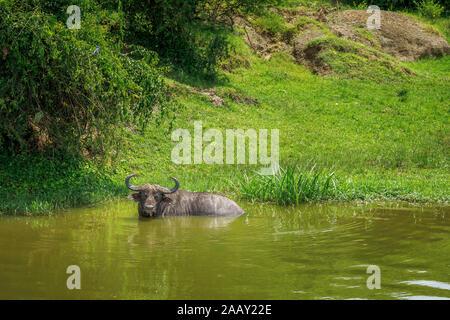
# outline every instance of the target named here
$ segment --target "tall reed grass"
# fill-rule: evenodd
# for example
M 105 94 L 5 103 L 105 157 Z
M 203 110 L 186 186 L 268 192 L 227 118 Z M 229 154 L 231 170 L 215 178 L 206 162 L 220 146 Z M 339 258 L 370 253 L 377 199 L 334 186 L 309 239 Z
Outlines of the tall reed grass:
M 330 199 L 336 196 L 337 190 L 335 180 L 333 179 L 334 173 L 327 173 L 317 170 L 314 168 L 307 170 L 301 168 L 297 165 L 289 165 L 284 168 L 280 168 L 272 175 L 263 175 L 257 174 L 251 177 L 246 174 L 240 182 L 240 189 L 241 197 L 245 199 L 276 203 L 282 205 L 297 205 L 303 202 L 307 202 Z

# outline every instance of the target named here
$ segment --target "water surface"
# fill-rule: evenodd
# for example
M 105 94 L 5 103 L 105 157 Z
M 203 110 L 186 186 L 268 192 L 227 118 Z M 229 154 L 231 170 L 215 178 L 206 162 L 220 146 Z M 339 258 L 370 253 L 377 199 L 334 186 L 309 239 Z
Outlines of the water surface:
M 419 207 L 395 204 L 347 205 L 306 205 L 299 208 L 283 208 L 267 205 L 242 203 L 246 213 L 237 218 L 180 217 L 157 219 L 139 219 L 134 202 L 119 200 L 89 208 L 77 209 L 47 217 L 0 217 L 0 299 L 42 299 L 46 298 L 67 299 L 399 299 L 450 299 L 450 207 Z M 68 290 L 66 269 L 70 265 L 78 265 L 81 270 L 81 290 Z M 377 265 L 381 271 L 381 289 L 368 290 L 366 283 L 369 276 L 366 272 L 368 265 Z

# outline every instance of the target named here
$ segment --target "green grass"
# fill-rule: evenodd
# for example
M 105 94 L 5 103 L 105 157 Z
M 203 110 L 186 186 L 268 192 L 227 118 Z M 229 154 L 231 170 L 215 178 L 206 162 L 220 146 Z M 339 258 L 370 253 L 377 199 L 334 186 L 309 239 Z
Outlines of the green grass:
M 267 202 L 273 202 L 280 205 L 289 205 L 293 204 L 298 205 L 303 202 L 325 200 L 333 197 L 336 193 L 336 187 L 333 178 L 334 173 L 328 174 L 314 171 L 314 168 L 308 170 L 304 170 L 295 165 L 291 165 L 284 168 L 280 168 L 272 175 L 255 175 L 249 178 L 246 174 L 240 184 L 240 193 L 243 198 L 251 200 L 257 200 Z
M 326 64 L 331 70 L 332 74 L 347 78 L 370 79 L 376 81 L 390 79 L 397 80 L 411 73 L 403 64 L 394 58 L 376 49 L 366 46 L 363 44 L 333 36 L 334 37 L 320 38 L 313 40 L 308 43 L 307 48 L 313 48 L 319 51 L 316 58 L 319 64 Z
M 188 89 L 214 87 L 217 93 L 225 98 L 229 105 L 219 107 L 212 105 L 207 97 L 181 90 L 175 95 L 180 107 L 171 128 L 186 128 L 193 134 L 193 121 L 202 120 L 204 128 L 217 128 L 225 134 L 225 129 L 243 128 L 278 128 L 280 132 L 280 157 L 282 164 L 296 162 L 302 165 L 313 161 L 327 172 L 335 172 L 335 180 L 340 186 L 339 192 L 331 194 L 327 199 L 346 200 L 402 199 L 408 201 L 449 201 L 448 145 L 448 127 L 449 95 L 448 91 L 450 58 L 424 60 L 406 65 L 418 75 L 409 77 L 394 77 L 375 81 L 368 79 L 344 79 L 336 77 L 326 78 L 313 75 L 304 66 L 294 64 L 288 54 L 275 54 L 270 61 L 261 59 L 251 52 L 240 37 L 232 36 L 237 55 L 245 57 L 250 64 L 249 68 L 239 68 L 230 73 L 223 73 L 221 82 L 211 83 L 188 77 L 178 79 L 171 84 Z M 233 197 L 247 197 L 238 186 L 244 175 L 251 177 L 258 166 L 216 165 L 176 165 L 171 162 L 170 153 L 175 143 L 170 141 L 170 130 L 163 124 L 161 128 L 140 136 L 131 136 L 134 146 L 128 166 L 141 174 L 141 181 L 170 185 L 169 175 L 176 175 L 184 188 L 196 191 L 219 191 L 227 193 Z M 260 102 L 257 106 L 227 99 L 227 92 L 235 90 L 244 96 L 255 98 Z
M 239 182 L 238 187 L 241 197 L 248 200 L 275 203 L 279 205 L 298 205 L 305 202 L 330 201 L 347 201 L 402 200 L 412 202 L 428 202 L 432 201 L 441 202 L 448 201 L 449 188 L 446 175 L 442 175 L 440 179 L 433 174 L 433 182 L 426 182 L 426 178 L 429 174 L 422 172 L 423 177 L 398 173 L 392 176 L 385 175 L 378 173 L 355 174 L 351 176 L 339 175 L 322 170 L 318 170 L 314 167 L 308 169 L 305 165 L 303 168 L 296 165 L 288 165 L 284 168 L 280 168 L 273 176 L 264 176 L 257 173 L 249 176 L 245 174 Z
M 299 6 L 300 5 L 306 6 L 310 6 L 312 5 L 318 7 L 322 5 L 329 5 L 331 1 L 327 0 L 281 0 L 278 7 L 281 8 L 295 8 Z
M 273 54 L 270 60 L 264 60 L 252 52 L 238 33 L 228 35 L 235 48 L 234 59 L 241 59 L 247 63 L 236 63 L 232 73 L 222 71 L 214 82 L 184 74 L 171 75 L 167 80 L 173 90 L 175 109 L 171 116 L 163 120 L 159 126 L 149 127 L 142 135 L 126 129 L 117 128 L 126 141 L 121 148 L 122 156 L 113 163 L 103 166 L 89 162 L 64 166 L 52 160 L 35 160 L 31 157 L 0 159 L 0 211 L 7 214 L 42 213 L 128 194 L 123 181 L 127 174 L 134 172 L 140 175 L 134 183 L 156 183 L 172 187 L 170 176 L 178 177 L 183 189 L 195 191 L 211 191 L 224 193 L 235 199 L 242 198 L 283 203 L 330 200 L 351 201 L 360 199 L 370 201 L 380 199 L 413 201 L 448 202 L 450 197 L 450 174 L 449 170 L 450 142 L 449 114 L 450 110 L 450 56 L 437 59 L 426 59 L 404 65 L 414 72 L 416 76 L 378 75 L 383 65 L 375 60 L 365 72 L 374 73 L 363 77 L 345 75 L 351 66 L 343 64 L 343 72 L 330 77 L 321 77 L 313 74 L 304 66 L 294 63 L 292 57 L 285 53 Z M 273 178 L 257 178 L 253 172 L 260 167 L 253 165 L 175 165 L 171 159 L 171 152 L 176 143 L 171 141 L 171 132 L 178 128 L 185 128 L 193 135 L 193 122 L 202 119 L 204 129 L 217 128 L 225 134 L 225 129 L 280 129 L 280 164 L 287 171 Z M 225 99 L 228 105 L 214 106 L 207 97 L 197 91 L 205 88 L 214 88 L 217 94 Z M 315 163 L 319 171 L 302 171 L 293 173 L 289 163 L 298 163 L 300 168 L 306 168 L 308 163 Z M 247 103 L 244 99 L 231 99 L 230 91 L 235 95 L 256 99 L 258 104 Z M 336 61 L 342 61 L 348 52 L 336 50 Z M 325 190 L 324 186 L 332 171 L 334 175 Z M 267 183 L 271 185 L 271 189 L 261 189 Z M 245 176 L 250 180 L 242 187 Z M 291 182 L 279 180 L 288 176 Z
M 0 160 L 0 176 L 2 183 L 0 189 L 0 214 L 20 215 L 25 214 L 48 214 L 54 211 L 89 204 L 116 196 L 125 194 L 124 183 L 118 184 L 111 179 L 111 171 L 101 167 L 97 164 L 86 162 L 80 162 L 72 160 L 58 160 L 39 156 L 19 155 L 10 157 L 1 155 Z
M 254 22 L 254 24 L 260 31 L 268 33 L 274 35 L 285 31 L 287 27 L 285 25 L 284 19 L 280 16 L 276 14 L 272 13 L 268 13 L 266 14 L 256 18 Z
M 308 29 L 311 26 L 317 30 L 321 31 L 321 32 L 330 36 L 334 34 L 322 23 L 316 20 L 307 17 L 301 16 L 296 20 L 295 25 L 298 30 Z

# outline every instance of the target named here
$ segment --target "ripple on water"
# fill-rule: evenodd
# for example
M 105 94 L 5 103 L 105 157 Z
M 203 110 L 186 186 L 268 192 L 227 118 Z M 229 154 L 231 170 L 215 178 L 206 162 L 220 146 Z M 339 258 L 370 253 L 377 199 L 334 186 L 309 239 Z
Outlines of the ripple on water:
M 0 272 L 0 298 L 74 298 L 73 293 L 63 289 L 66 279 L 66 266 L 79 263 L 84 276 L 84 289 L 79 292 L 77 298 L 208 299 L 387 299 L 450 299 L 450 290 L 447 253 L 445 249 L 449 244 L 450 218 L 441 210 L 413 208 L 397 209 L 381 209 L 340 205 L 311 205 L 294 208 L 249 204 L 244 205 L 246 214 L 238 218 L 184 217 L 161 219 L 138 219 L 134 202 L 120 201 L 116 203 L 70 211 L 50 218 L 42 217 L 0 218 L 0 267 L 6 272 Z M 379 265 L 381 272 L 381 290 L 369 290 L 366 285 L 368 265 Z
M 406 281 L 398 282 L 402 284 L 415 285 L 424 286 L 433 288 L 446 290 L 450 290 L 450 284 L 445 282 L 436 281 L 430 280 L 415 280 L 411 281 Z

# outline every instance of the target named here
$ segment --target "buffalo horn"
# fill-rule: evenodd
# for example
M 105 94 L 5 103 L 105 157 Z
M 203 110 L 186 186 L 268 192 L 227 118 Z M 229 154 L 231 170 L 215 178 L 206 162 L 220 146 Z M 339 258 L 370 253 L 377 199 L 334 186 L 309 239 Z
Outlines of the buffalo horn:
M 129 175 L 125 180 L 125 183 L 128 188 L 133 191 L 140 191 L 144 189 L 142 186 L 135 186 L 130 184 L 129 180 L 134 176 L 137 176 L 134 174 Z

